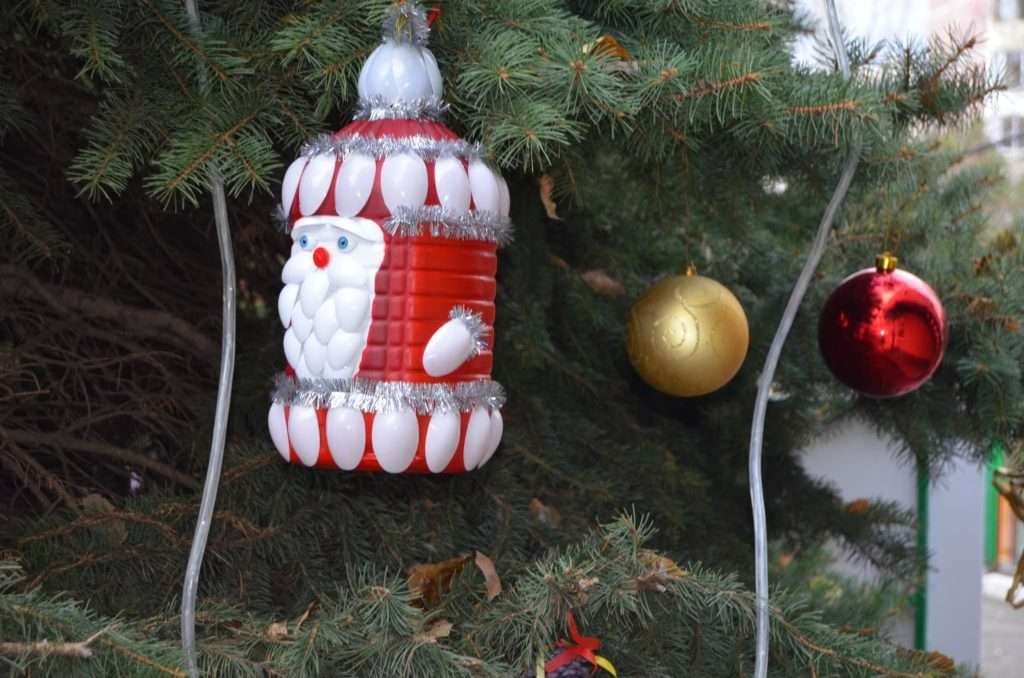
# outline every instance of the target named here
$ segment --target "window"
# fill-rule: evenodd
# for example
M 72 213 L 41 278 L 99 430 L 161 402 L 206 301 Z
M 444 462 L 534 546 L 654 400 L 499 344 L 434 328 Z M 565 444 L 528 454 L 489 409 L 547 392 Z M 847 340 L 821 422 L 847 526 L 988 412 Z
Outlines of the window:
M 1024 149 L 1024 116 L 1016 115 L 1002 117 L 1001 124 L 1001 137 L 999 141 L 1000 146 L 1009 149 Z
M 997 20 L 1005 20 L 1024 19 L 1024 0 L 996 0 L 995 5 L 995 15 Z

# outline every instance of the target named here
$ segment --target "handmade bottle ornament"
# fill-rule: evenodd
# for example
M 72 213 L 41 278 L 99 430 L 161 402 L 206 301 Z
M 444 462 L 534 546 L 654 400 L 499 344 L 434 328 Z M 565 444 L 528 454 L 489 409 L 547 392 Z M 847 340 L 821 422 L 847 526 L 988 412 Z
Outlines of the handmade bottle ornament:
M 479 468 L 492 457 L 502 437 L 504 390 L 491 378 L 497 248 L 511 241 L 507 182 L 486 163 L 482 147 L 462 140 L 443 124 L 442 79 L 435 59 L 425 45 L 429 31 L 423 11 L 415 2 L 394 7 L 384 26 L 384 39 L 364 64 L 357 84 L 360 98 L 356 119 L 337 133 L 312 141 L 286 171 L 282 185 L 281 217 L 292 238 L 291 254 L 283 269 L 279 306 L 287 368 L 278 378 L 268 421 L 273 444 L 288 462 L 317 467 L 397 473 L 453 473 Z

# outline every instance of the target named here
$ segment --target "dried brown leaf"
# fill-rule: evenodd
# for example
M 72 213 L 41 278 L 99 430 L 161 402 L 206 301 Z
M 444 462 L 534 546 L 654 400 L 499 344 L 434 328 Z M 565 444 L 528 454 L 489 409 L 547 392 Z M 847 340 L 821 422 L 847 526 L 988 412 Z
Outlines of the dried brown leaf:
M 688 576 L 688 572 L 671 559 L 656 552 L 645 548 L 639 555 L 639 559 L 646 567 L 663 572 L 670 578 L 682 578 Z
M 272 641 L 279 641 L 288 637 L 288 626 L 286 622 L 273 622 L 266 630 L 265 634 L 268 639 Z
M 471 555 L 457 557 L 436 563 L 425 563 L 414 565 L 408 569 L 407 583 L 410 590 L 414 595 L 427 608 L 437 606 L 444 594 L 450 590 L 451 582 L 455 575 L 462 570 L 471 559 Z
M 956 664 L 954 660 L 948 656 L 938 651 L 930 651 L 926 656 L 928 664 L 935 669 L 951 674 L 956 671 Z
M 474 562 L 484 576 L 486 585 L 487 598 L 489 602 L 494 600 L 502 591 L 502 584 L 492 559 L 477 550 Z
M 853 500 L 847 503 L 844 510 L 849 514 L 854 515 L 860 515 L 865 513 L 871 508 L 871 500 L 864 498 Z
M 539 196 L 548 218 L 561 221 L 562 219 L 557 212 L 557 206 L 553 196 L 555 187 L 554 178 L 548 174 L 544 174 L 539 179 Z
M 618 280 L 610 276 L 605 270 L 598 269 L 581 273 L 582 279 L 594 292 L 602 296 L 613 297 L 625 296 L 626 292 L 624 285 Z
M 562 258 L 552 254 L 549 257 L 550 261 L 558 268 L 565 270 L 570 270 L 570 265 Z
M 557 528 L 561 522 L 561 517 L 560 513 L 556 508 L 546 505 L 539 499 L 535 497 L 531 499 L 528 505 L 529 510 L 532 516 L 539 522 L 550 527 Z
M 978 276 L 986 275 L 989 271 L 989 267 L 992 260 L 992 255 L 985 255 L 974 260 L 974 267 L 975 275 Z
M 1018 239 L 1016 234 L 1010 230 L 1004 230 L 997 235 L 991 242 L 991 246 L 994 251 L 1000 254 L 1006 254 L 1015 250 L 1018 245 Z
M 603 34 L 594 42 L 585 44 L 581 50 L 585 53 L 591 53 L 596 56 L 602 56 L 612 58 L 617 58 L 623 60 L 630 60 L 632 57 L 629 51 L 613 36 L 609 34 Z
M 669 584 L 685 577 L 688 573 L 671 559 L 651 550 L 643 550 L 639 555 L 640 562 L 650 570 L 635 578 L 637 590 L 652 590 L 660 593 L 666 591 Z

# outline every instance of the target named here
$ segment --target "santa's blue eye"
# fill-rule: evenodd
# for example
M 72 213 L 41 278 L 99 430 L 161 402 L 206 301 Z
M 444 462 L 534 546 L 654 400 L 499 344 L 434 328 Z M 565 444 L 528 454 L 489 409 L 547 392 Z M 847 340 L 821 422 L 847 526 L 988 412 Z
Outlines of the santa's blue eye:
M 343 252 L 353 249 L 356 243 L 348 237 L 343 235 L 339 238 L 337 242 L 339 250 Z
M 310 244 L 310 239 L 308 235 L 303 235 L 299 237 L 298 242 L 299 246 L 303 249 L 307 249 Z

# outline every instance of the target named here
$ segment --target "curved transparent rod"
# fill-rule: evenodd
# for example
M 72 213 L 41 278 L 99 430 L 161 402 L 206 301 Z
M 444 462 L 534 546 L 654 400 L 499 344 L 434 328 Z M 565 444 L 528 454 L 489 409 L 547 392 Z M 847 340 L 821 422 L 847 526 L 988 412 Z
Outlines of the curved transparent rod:
M 853 141 L 837 186 L 823 215 L 805 264 L 795 284 L 766 357 L 765 365 L 759 378 L 750 439 L 748 468 L 754 531 L 756 614 L 755 678 L 766 678 L 769 656 L 770 614 L 768 584 L 767 530 L 762 475 L 762 455 L 764 426 L 769 395 L 781 352 L 812 277 L 825 251 L 832 224 L 840 206 L 846 195 L 859 162 L 861 149 L 860 141 Z M 826 5 L 830 35 L 840 71 L 846 79 L 850 78 L 849 62 L 842 37 L 834 0 L 827 0 Z
M 214 215 L 222 268 L 222 305 L 223 321 L 220 371 L 214 425 L 206 477 L 184 581 L 181 609 L 181 632 L 186 671 L 193 678 L 199 677 L 195 635 L 195 613 L 200 571 L 205 551 L 221 475 L 232 386 L 235 357 L 235 320 L 236 312 L 235 269 L 225 195 L 222 178 L 215 170 L 209 174 L 214 206 Z M 192 31 L 198 35 L 202 29 L 196 0 L 184 0 Z M 204 70 L 199 71 L 200 84 L 205 88 L 207 76 Z

